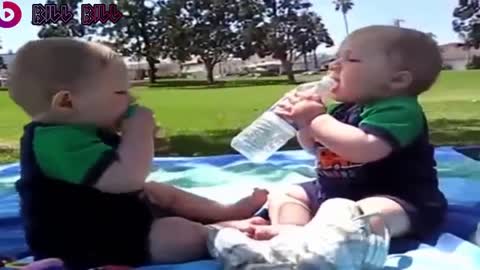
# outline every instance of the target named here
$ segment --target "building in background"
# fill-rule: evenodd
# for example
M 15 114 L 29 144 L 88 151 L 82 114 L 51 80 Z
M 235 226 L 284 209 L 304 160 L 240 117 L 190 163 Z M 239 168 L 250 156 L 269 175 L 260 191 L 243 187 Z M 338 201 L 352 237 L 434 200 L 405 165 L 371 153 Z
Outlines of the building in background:
M 480 56 L 480 49 L 466 48 L 463 43 L 448 43 L 440 46 L 443 62 L 444 67 L 455 70 L 465 70 L 467 65 L 470 61 L 473 56 Z

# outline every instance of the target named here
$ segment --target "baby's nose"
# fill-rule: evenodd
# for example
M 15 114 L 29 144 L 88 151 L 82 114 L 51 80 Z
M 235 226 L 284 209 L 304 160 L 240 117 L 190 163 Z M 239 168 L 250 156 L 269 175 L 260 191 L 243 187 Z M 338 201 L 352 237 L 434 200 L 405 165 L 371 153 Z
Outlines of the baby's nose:
M 329 70 L 332 71 L 339 71 L 341 67 L 341 63 L 340 63 L 339 59 L 336 59 L 330 63 L 329 66 Z

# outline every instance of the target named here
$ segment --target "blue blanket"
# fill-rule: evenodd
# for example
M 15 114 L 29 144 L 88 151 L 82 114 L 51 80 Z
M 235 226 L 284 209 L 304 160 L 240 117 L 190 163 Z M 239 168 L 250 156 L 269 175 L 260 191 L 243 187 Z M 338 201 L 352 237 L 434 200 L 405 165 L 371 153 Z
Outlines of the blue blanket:
M 417 270 L 458 268 L 464 270 L 480 269 L 480 248 L 464 240 L 473 235 L 480 220 L 480 160 L 480 149 L 475 147 L 456 149 L 449 147 L 436 148 L 436 156 L 441 182 L 441 188 L 449 200 L 448 218 L 441 228 L 420 241 L 406 238 L 393 241 L 391 253 L 385 269 L 406 269 Z M 275 154 L 266 164 L 255 165 L 236 155 L 228 155 L 211 157 L 179 158 L 156 158 L 153 163 L 153 168 L 148 181 L 160 181 L 174 185 L 184 189 L 225 203 L 232 202 L 250 193 L 253 187 L 277 188 L 281 185 L 304 181 L 314 177 L 313 157 L 301 151 L 286 151 Z M 13 189 L 13 183 L 18 177 L 19 168 L 17 163 L 0 167 L 0 255 L 14 256 L 20 258 L 28 255 L 28 250 L 25 244 L 18 214 L 18 198 Z M 221 268 L 215 261 L 206 260 L 186 264 L 146 266 L 139 269 L 208 270 Z

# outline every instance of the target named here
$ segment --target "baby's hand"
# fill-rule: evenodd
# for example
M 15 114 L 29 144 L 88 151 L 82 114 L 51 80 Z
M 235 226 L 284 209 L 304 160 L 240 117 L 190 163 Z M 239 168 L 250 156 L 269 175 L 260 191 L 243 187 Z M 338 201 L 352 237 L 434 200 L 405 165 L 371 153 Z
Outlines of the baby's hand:
M 155 121 L 154 119 L 153 112 L 149 109 L 145 107 L 141 106 L 137 106 L 131 116 L 127 117 L 122 124 L 122 132 L 127 132 L 135 130 L 144 130 L 153 134 L 156 127 Z
M 320 115 L 325 113 L 326 109 L 323 103 L 314 100 L 308 99 L 303 99 L 297 103 L 288 105 L 280 104 L 279 109 L 275 111 L 279 115 L 291 120 L 301 129 L 309 125 L 313 119 Z
M 282 100 L 279 102 L 274 110 L 274 112 L 281 114 L 281 113 L 289 110 L 289 108 L 302 101 L 308 100 L 315 101 L 322 103 L 323 103 L 323 96 L 317 94 L 316 91 L 311 90 L 307 90 L 301 91 L 292 90 L 285 94 Z

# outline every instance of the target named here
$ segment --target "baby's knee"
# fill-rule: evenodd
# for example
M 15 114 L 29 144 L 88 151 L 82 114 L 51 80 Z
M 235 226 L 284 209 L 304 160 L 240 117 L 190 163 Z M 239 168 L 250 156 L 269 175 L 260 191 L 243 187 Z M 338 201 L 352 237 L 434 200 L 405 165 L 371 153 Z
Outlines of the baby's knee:
M 359 206 L 355 201 L 343 198 L 333 198 L 324 201 L 320 206 L 317 215 L 324 219 L 337 219 L 340 217 L 345 218 L 349 220 L 353 219 L 357 216 L 362 214 L 362 210 Z
M 295 203 L 300 204 L 305 206 L 309 205 L 308 197 L 305 192 L 300 186 L 292 185 L 277 191 L 270 192 L 268 199 L 268 203 L 269 207 L 278 207 L 286 203 Z
M 371 221 L 374 228 L 381 228 L 385 225 L 390 231 L 391 235 L 395 237 L 404 235 L 410 232 L 412 228 L 410 217 L 405 209 L 409 209 L 416 212 L 414 206 L 406 202 L 400 200 L 396 201 L 386 197 L 371 197 L 359 201 L 358 204 L 366 214 L 376 213 L 380 214 L 376 218 Z

